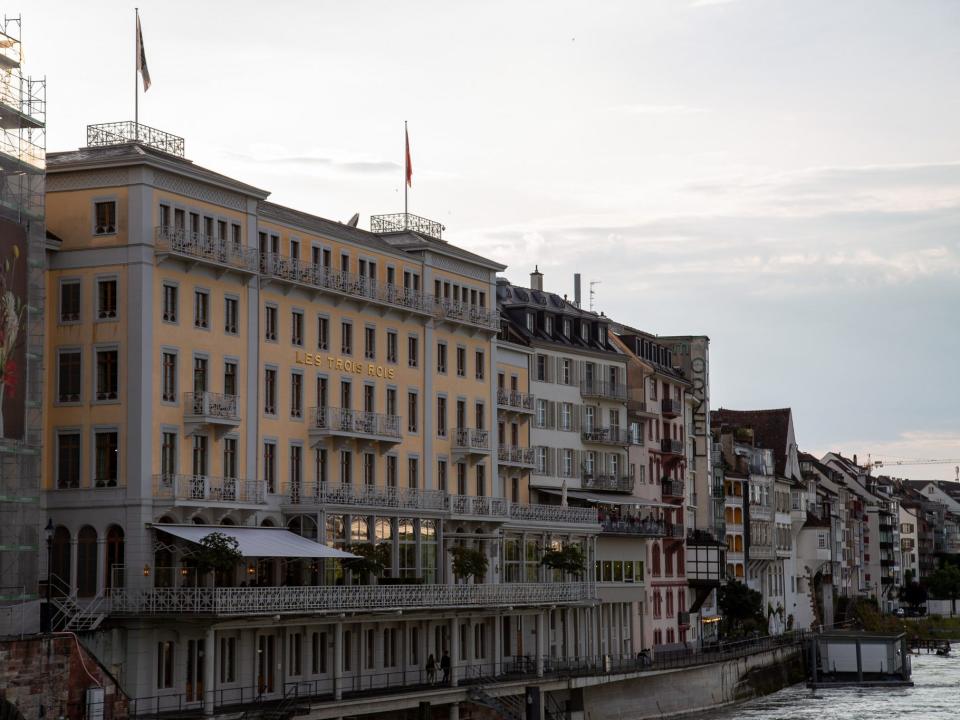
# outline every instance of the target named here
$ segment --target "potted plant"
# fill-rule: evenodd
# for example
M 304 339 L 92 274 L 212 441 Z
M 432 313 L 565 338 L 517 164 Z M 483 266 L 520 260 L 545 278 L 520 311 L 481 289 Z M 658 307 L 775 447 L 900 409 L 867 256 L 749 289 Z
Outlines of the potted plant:
M 455 578 L 459 582 L 472 577 L 477 581 L 482 581 L 487 571 L 488 565 L 488 560 L 485 554 L 477 549 L 461 545 L 457 545 L 450 548 L 449 552 L 453 557 L 452 567 Z
M 555 549 L 546 550 L 541 560 L 541 564 L 551 569 L 560 571 L 576 578 L 583 577 L 586 562 L 586 558 L 581 546 L 577 544 L 568 544 Z

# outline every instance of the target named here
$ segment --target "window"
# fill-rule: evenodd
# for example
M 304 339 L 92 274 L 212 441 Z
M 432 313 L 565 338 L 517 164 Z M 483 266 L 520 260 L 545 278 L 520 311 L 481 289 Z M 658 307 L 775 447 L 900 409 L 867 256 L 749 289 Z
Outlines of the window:
M 415 335 L 408 337 L 408 366 L 413 368 L 418 367 L 418 339 Z
M 543 399 L 536 399 L 536 426 L 542 428 L 546 427 L 547 423 L 547 401 Z
M 482 497 L 486 496 L 486 475 L 485 471 L 486 467 L 485 465 L 477 465 L 476 470 L 476 494 L 478 497 Z
M 264 442 L 264 449 L 263 457 L 264 465 L 264 480 L 266 484 L 267 491 L 271 493 L 276 492 L 276 459 L 275 455 L 276 447 L 275 443 L 271 442 Z
M 413 392 L 408 392 L 408 432 L 415 433 L 418 427 L 417 414 L 418 398 L 417 394 Z
M 101 401 L 114 400 L 118 399 L 118 351 L 114 349 L 96 350 L 96 400 Z
M 437 464 L 437 481 L 436 488 L 442 491 L 447 491 L 447 461 L 444 459 L 438 459 Z
M 225 300 L 225 320 L 224 329 L 226 333 L 234 335 L 238 334 L 239 315 L 238 308 L 238 300 L 235 298 L 227 297 Z
M 563 384 L 568 385 L 572 384 L 572 361 L 567 358 L 561 359 L 560 371 L 561 377 L 560 382 Z
M 419 459 L 415 457 L 408 458 L 408 487 L 415 489 L 419 487 Z
M 196 328 L 207 329 L 209 326 L 209 295 L 207 291 L 199 290 L 195 290 L 194 317 L 194 324 Z
M 326 483 L 328 478 L 327 471 L 327 450 L 323 448 L 317 448 L 315 452 L 315 478 L 317 483 Z
M 572 404 L 570 403 L 564 402 L 560 404 L 560 430 L 568 431 L 572 429 Z
M 95 487 L 116 487 L 118 482 L 118 433 L 114 430 L 108 431 L 97 431 L 95 435 L 95 462 L 94 483 Z
M 483 380 L 485 376 L 485 353 L 479 349 L 475 354 L 475 376 L 477 380 Z
M 80 304 L 81 292 L 80 281 L 63 281 L 60 286 L 60 323 L 78 322 L 80 318 Z
M 395 388 L 388 388 L 386 392 L 386 403 L 385 410 L 387 415 L 397 415 L 397 396 Z
M 236 438 L 229 437 L 224 439 L 223 452 L 223 477 L 229 479 L 236 479 L 238 472 L 238 442 Z M 224 498 L 227 499 L 236 499 L 235 495 Z M 235 487 L 234 483 L 229 487 Z
M 352 453 L 349 451 L 340 451 L 340 481 L 341 485 L 348 485 L 352 484 Z
M 341 323 L 341 353 L 345 355 L 352 355 L 352 324 L 346 320 Z
M 161 399 L 165 402 L 176 402 L 177 384 L 177 356 L 175 353 L 165 352 L 162 355 L 162 382 Z
M 466 349 L 462 347 L 456 347 L 456 372 L 458 377 L 466 377 Z
M 303 414 L 303 375 L 300 373 L 291 373 L 291 404 L 290 413 L 292 418 L 302 418 Z
M 394 331 L 387 331 L 386 361 L 389 363 L 395 363 L 398 361 L 397 356 L 398 351 L 397 340 L 397 333 Z
M 58 402 L 63 403 L 75 403 L 80 401 L 81 395 L 81 353 L 78 349 L 68 351 L 60 351 L 58 355 Z
M 98 319 L 117 319 L 117 279 L 102 279 L 97 281 L 97 313 Z
M 293 497 L 299 497 L 300 489 L 302 486 L 302 459 L 303 447 L 300 445 L 291 445 L 289 457 L 289 491 Z
M 467 491 L 467 467 L 465 463 L 458 463 L 456 467 L 457 469 L 457 486 L 456 493 L 459 495 L 466 495 Z
M 329 321 L 328 317 L 318 316 L 318 337 L 317 348 L 320 350 L 329 350 Z
M 536 381 L 547 382 L 547 357 L 543 355 L 537 355 L 535 365 L 535 377 Z
M 95 222 L 94 235 L 100 235 L 113 234 L 117 232 L 116 223 L 116 201 L 95 202 Z
M 298 311 L 293 311 L 291 315 L 291 341 L 293 345 L 299 346 L 303 346 L 303 313 Z
M 396 487 L 398 483 L 398 458 L 394 455 L 388 455 L 386 458 L 386 485 L 389 487 Z
M 533 332 L 535 327 L 535 319 L 533 313 L 526 313 L 526 327 L 528 331 Z
M 374 360 L 376 355 L 376 335 L 375 328 L 371 327 L 364 327 L 364 355 L 365 359 Z
M 237 396 L 237 363 L 230 361 L 226 361 L 224 365 L 224 392 L 226 395 Z
M 164 284 L 163 289 L 162 314 L 162 320 L 166 322 L 177 323 L 178 303 L 178 287 L 174 285 Z
M 62 433 L 57 435 L 57 488 L 62 489 L 80 488 L 80 480 L 81 437 L 79 433 Z
M 443 374 L 447 373 L 447 348 L 446 344 L 441 342 L 437 344 L 437 372 Z
M 236 681 L 237 639 L 234 637 L 220 637 L 219 659 L 218 663 L 220 679 L 220 683 L 230 683 Z
M 177 432 L 172 432 L 164 431 L 161 436 L 160 463 L 161 476 L 166 479 L 175 474 L 177 466 Z
M 173 641 L 160 641 L 157 647 L 157 689 L 168 689 L 173 687 L 174 679 L 174 645 Z
M 277 370 L 268 367 L 265 371 L 264 390 L 264 412 L 267 414 L 276 414 L 276 386 Z
M 265 340 L 270 341 L 277 341 L 277 308 L 274 306 L 266 306 L 265 311 L 265 324 L 264 328 L 265 336 Z
M 439 437 L 447 437 L 447 398 L 442 396 L 437 398 L 437 418 L 436 422 L 437 426 L 437 433 Z
M 362 472 L 364 485 L 373 487 L 375 484 L 375 457 L 373 453 L 362 453 Z

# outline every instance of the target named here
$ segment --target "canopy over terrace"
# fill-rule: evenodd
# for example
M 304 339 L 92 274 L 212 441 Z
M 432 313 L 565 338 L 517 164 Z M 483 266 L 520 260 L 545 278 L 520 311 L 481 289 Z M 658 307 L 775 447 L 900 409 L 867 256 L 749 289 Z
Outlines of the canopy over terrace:
M 283 528 L 193 525 L 155 524 L 153 529 L 162 531 L 179 538 L 198 544 L 211 533 L 219 533 L 236 540 L 241 554 L 247 558 L 309 558 L 342 560 L 356 558 L 354 554 L 336 549 L 300 536 Z

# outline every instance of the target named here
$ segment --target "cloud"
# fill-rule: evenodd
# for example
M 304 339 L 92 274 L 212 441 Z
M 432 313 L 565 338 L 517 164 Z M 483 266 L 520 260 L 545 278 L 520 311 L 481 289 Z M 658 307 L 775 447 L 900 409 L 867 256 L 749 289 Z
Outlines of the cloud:
M 350 158 L 340 158 L 324 154 L 289 155 L 280 148 L 272 146 L 258 146 L 245 153 L 231 152 L 224 153 L 241 162 L 280 168 L 290 168 L 307 172 L 325 171 L 330 172 L 342 172 L 354 174 L 375 175 L 400 172 L 401 164 L 394 162 L 360 157 Z
M 610 109 L 615 112 L 619 112 L 634 115 L 688 115 L 701 114 L 710 112 L 708 109 L 704 108 L 679 104 L 650 104 L 639 103 L 614 106 Z

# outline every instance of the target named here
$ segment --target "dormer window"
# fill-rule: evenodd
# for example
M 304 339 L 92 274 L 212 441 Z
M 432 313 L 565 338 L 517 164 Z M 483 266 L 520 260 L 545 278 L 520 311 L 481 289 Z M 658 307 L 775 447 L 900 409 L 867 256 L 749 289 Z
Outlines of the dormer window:
M 585 322 L 581 322 L 581 338 L 584 342 L 589 340 L 589 325 Z
M 605 331 L 605 325 L 597 325 L 597 341 L 601 343 L 603 342 Z
M 526 313 L 526 326 L 528 331 L 533 332 L 535 327 L 535 319 L 533 313 Z
M 546 334 L 549 336 L 553 334 L 553 318 L 549 315 L 545 317 L 545 321 L 544 325 Z
M 563 335 L 569 338 L 571 335 L 571 321 L 568 319 L 563 319 Z

